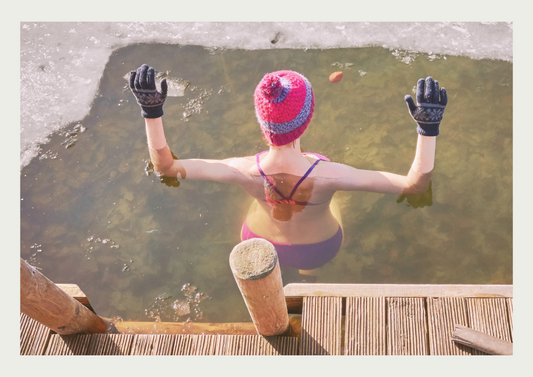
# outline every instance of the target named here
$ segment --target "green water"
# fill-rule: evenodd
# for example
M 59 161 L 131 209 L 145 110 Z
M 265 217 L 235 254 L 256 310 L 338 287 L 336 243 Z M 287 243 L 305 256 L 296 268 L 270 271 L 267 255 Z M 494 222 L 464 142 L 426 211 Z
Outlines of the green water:
M 148 156 L 143 119 L 123 76 L 144 62 L 190 83 L 183 96 L 166 99 L 164 121 L 168 145 L 178 158 L 222 158 L 251 155 L 266 149 L 253 110 L 253 91 L 264 73 L 282 69 L 295 70 L 305 75 L 313 85 L 316 101 L 314 117 L 302 140 L 303 150 L 324 154 L 332 160 L 361 168 L 406 174 L 413 160 L 417 135 L 403 98 L 411 93 L 418 79 L 432 74 L 448 91 L 449 101 L 437 140 L 436 160 L 430 196 L 399 201 L 397 196 L 357 192 L 338 192 L 335 197 L 340 204 L 345 234 L 344 244 L 336 258 L 325 266 L 317 282 L 336 283 L 512 284 L 512 63 L 447 56 L 399 55 L 382 48 L 341 49 L 335 50 L 209 51 L 196 46 L 136 45 L 118 50 L 111 56 L 89 115 L 56 135 L 21 173 L 21 255 L 55 283 L 78 283 L 100 316 L 137 320 L 163 320 L 219 322 L 251 321 L 227 262 L 232 249 L 240 240 L 239 231 L 252 200 L 237 186 L 213 182 L 184 180 L 175 188 L 146 173 Z M 328 83 L 330 73 L 341 70 L 345 73 L 340 84 Z

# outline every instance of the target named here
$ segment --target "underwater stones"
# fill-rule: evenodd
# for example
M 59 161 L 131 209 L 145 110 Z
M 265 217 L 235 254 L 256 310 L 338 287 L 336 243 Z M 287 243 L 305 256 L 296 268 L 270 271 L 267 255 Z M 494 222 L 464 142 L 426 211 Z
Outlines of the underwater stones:
M 121 269 L 117 269 L 120 273 L 119 277 L 116 281 L 115 285 L 112 287 L 115 289 L 115 293 L 118 293 L 120 296 L 120 292 L 126 289 L 128 289 L 132 282 L 136 280 L 138 276 L 134 276 L 134 274 L 127 274 L 120 270 L 123 270 Z
M 129 218 L 131 215 L 131 209 L 130 204 L 125 198 L 123 199 L 119 199 L 114 209 L 124 216 L 124 218 Z
M 340 72 L 335 72 L 330 75 L 329 77 L 329 81 L 332 83 L 337 83 L 341 81 L 343 74 L 343 73 L 339 71 Z
M 138 173 L 132 174 L 130 174 L 131 182 L 134 184 L 138 184 L 141 182 L 145 175 L 142 167 L 141 166 L 139 166 L 134 170 L 138 170 Z
M 88 257 L 83 260 L 82 268 L 85 274 L 86 273 L 92 273 L 93 274 L 98 272 L 98 266 L 97 262 L 94 258 Z
M 130 165 L 128 161 L 127 160 L 123 160 L 119 165 L 119 166 L 118 170 L 122 173 L 125 173 L 130 170 Z
M 384 217 L 389 219 L 401 214 L 402 212 L 402 208 L 395 202 L 392 201 L 387 203 L 383 206 L 381 213 Z
M 33 200 L 33 202 L 36 206 L 43 207 L 48 204 L 52 201 L 52 198 L 50 196 L 46 196 L 46 194 L 42 195 L 36 195 L 32 198 Z
M 133 193 L 131 191 L 127 191 L 127 192 L 123 194 L 124 199 L 126 199 L 128 201 L 132 201 L 134 197 Z
M 150 214 L 142 218 L 140 227 L 143 229 L 149 230 L 152 229 L 158 229 L 159 225 L 155 220 L 153 220 L 154 215 L 152 214 Z
M 58 236 L 62 235 L 66 232 L 66 228 L 63 226 L 55 225 L 51 225 L 47 227 L 44 233 L 47 237 L 54 238 L 58 237 Z
M 250 111 L 248 111 L 248 107 L 244 104 L 240 104 L 233 107 L 228 108 L 228 110 L 224 113 L 223 118 L 226 122 L 235 124 L 239 124 L 244 119 L 245 119 L 250 116 Z
M 218 263 L 211 262 L 213 258 L 208 258 L 210 259 L 205 259 L 195 264 L 194 271 L 195 275 L 201 277 L 201 279 L 209 279 L 215 276 L 219 276 L 220 274 L 216 272 L 220 267 Z
M 63 246 L 59 252 L 58 249 L 54 248 L 47 248 L 46 251 L 47 254 L 53 254 L 57 252 L 57 255 L 61 257 L 69 255 L 71 252 L 72 251 L 70 247 L 64 246 L 64 248 Z
M 137 298 L 133 296 L 132 292 L 128 291 L 124 291 L 121 295 L 120 301 L 116 302 L 115 305 L 116 309 L 125 311 L 129 313 L 134 313 L 138 312 L 142 310 L 142 303 Z
M 187 271 L 186 262 L 180 258 L 171 258 L 169 262 L 167 263 L 166 267 L 166 271 L 177 279 L 184 275 Z
M 116 258 L 116 256 L 107 252 L 103 252 L 105 253 L 100 253 L 99 255 L 95 257 L 98 263 L 109 265 L 115 262 Z

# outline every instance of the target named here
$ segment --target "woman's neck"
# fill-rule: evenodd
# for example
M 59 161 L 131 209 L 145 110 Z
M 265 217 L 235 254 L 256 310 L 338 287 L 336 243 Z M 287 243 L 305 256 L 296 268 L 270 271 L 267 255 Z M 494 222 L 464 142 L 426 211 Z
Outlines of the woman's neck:
M 298 171 L 309 165 L 308 160 L 302 155 L 300 145 L 300 139 L 296 139 L 294 142 L 281 146 L 271 146 L 268 154 L 264 158 L 260 165 L 268 167 L 273 170 L 278 170 L 288 172 Z

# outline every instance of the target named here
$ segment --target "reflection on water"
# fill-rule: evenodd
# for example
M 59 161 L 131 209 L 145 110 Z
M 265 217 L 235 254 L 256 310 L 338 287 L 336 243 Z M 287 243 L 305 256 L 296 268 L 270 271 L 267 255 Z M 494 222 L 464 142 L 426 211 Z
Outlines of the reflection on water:
M 456 57 L 396 56 L 381 48 L 323 50 L 221 51 L 211 52 L 195 46 L 139 45 L 117 50 L 109 61 L 89 116 L 56 135 L 21 173 L 21 254 L 55 283 L 77 283 L 88 296 L 94 309 L 102 316 L 138 320 L 153 319 L 166 312 L 162 320 L 198 320 L 210 322 L 250 321 L 249 315 L 228 266 L 229 253 L 240 240 L 240 230 L 252 201 L 240 187 L 214 182 L 184 180 L 168 185 L 150 171 L 143 120 L 131 93 L 124 92 L 124 74 L 145 62 L 188 84 L 182 96 L 169 98 L 165 105 L 165 130 L 169 146 L 179 159 L 251 156 L 265 149 L 254 113 L 252 91 L 265 73 L 283 69 L 299 71 L 311 81 L 316 96 L 315 115 L 301 141 L 305 151 L 320 153 L 335 161 L 363 169 L 384 170 L 406 175 L 415 154 L 416 129 L 403 100 L 420 77 L 433 76 L 448 90 L 449 102 L 437 141 L 436 165 L 431 178 L 431 191 L 419 197 L 386 195 L 360 192 L 340 192 L 334 195 L 343 218 L 344 244 L 335 258 L 323 267 L 318 282 L 337 283 L 512 284 L 512 63 Z M 338 69 L 342 63 L 343 79 L 334 85 L 327 78 Z M 187 283 L 197 288 L 191 300 L 182 290 Z M 211 298 L 193 302 L 197 291 Z
M 428 189 L 422 194 L 401 194 L 397 199 L 396 203 L 401 203 L 406 199 L 406 205 L 411 207 L 415 209 L 418 208 L 423 208 L 426 206 L 430 206 L 433 204 L 432 197 L 432 185 L 430 180 Z

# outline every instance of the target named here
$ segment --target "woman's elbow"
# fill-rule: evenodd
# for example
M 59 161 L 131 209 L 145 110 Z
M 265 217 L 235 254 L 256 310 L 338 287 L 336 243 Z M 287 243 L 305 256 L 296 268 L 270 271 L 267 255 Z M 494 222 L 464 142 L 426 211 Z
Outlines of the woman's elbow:
M 172 164 L 164 164 L 156 162 L 157 163 L 151 162 L 152 167 L 155 174 L 160 177 L 171 177 L 173 172 L 172 171 Z
M 425 193 L 428 189 L 430 184 L 431 176 L 431 172 L 427 172 L 429 173 L 417 174 L 415 179 L 408 176 L 406 185 L 402 191 L 403 194 L 413 194 L 417 195 Z

